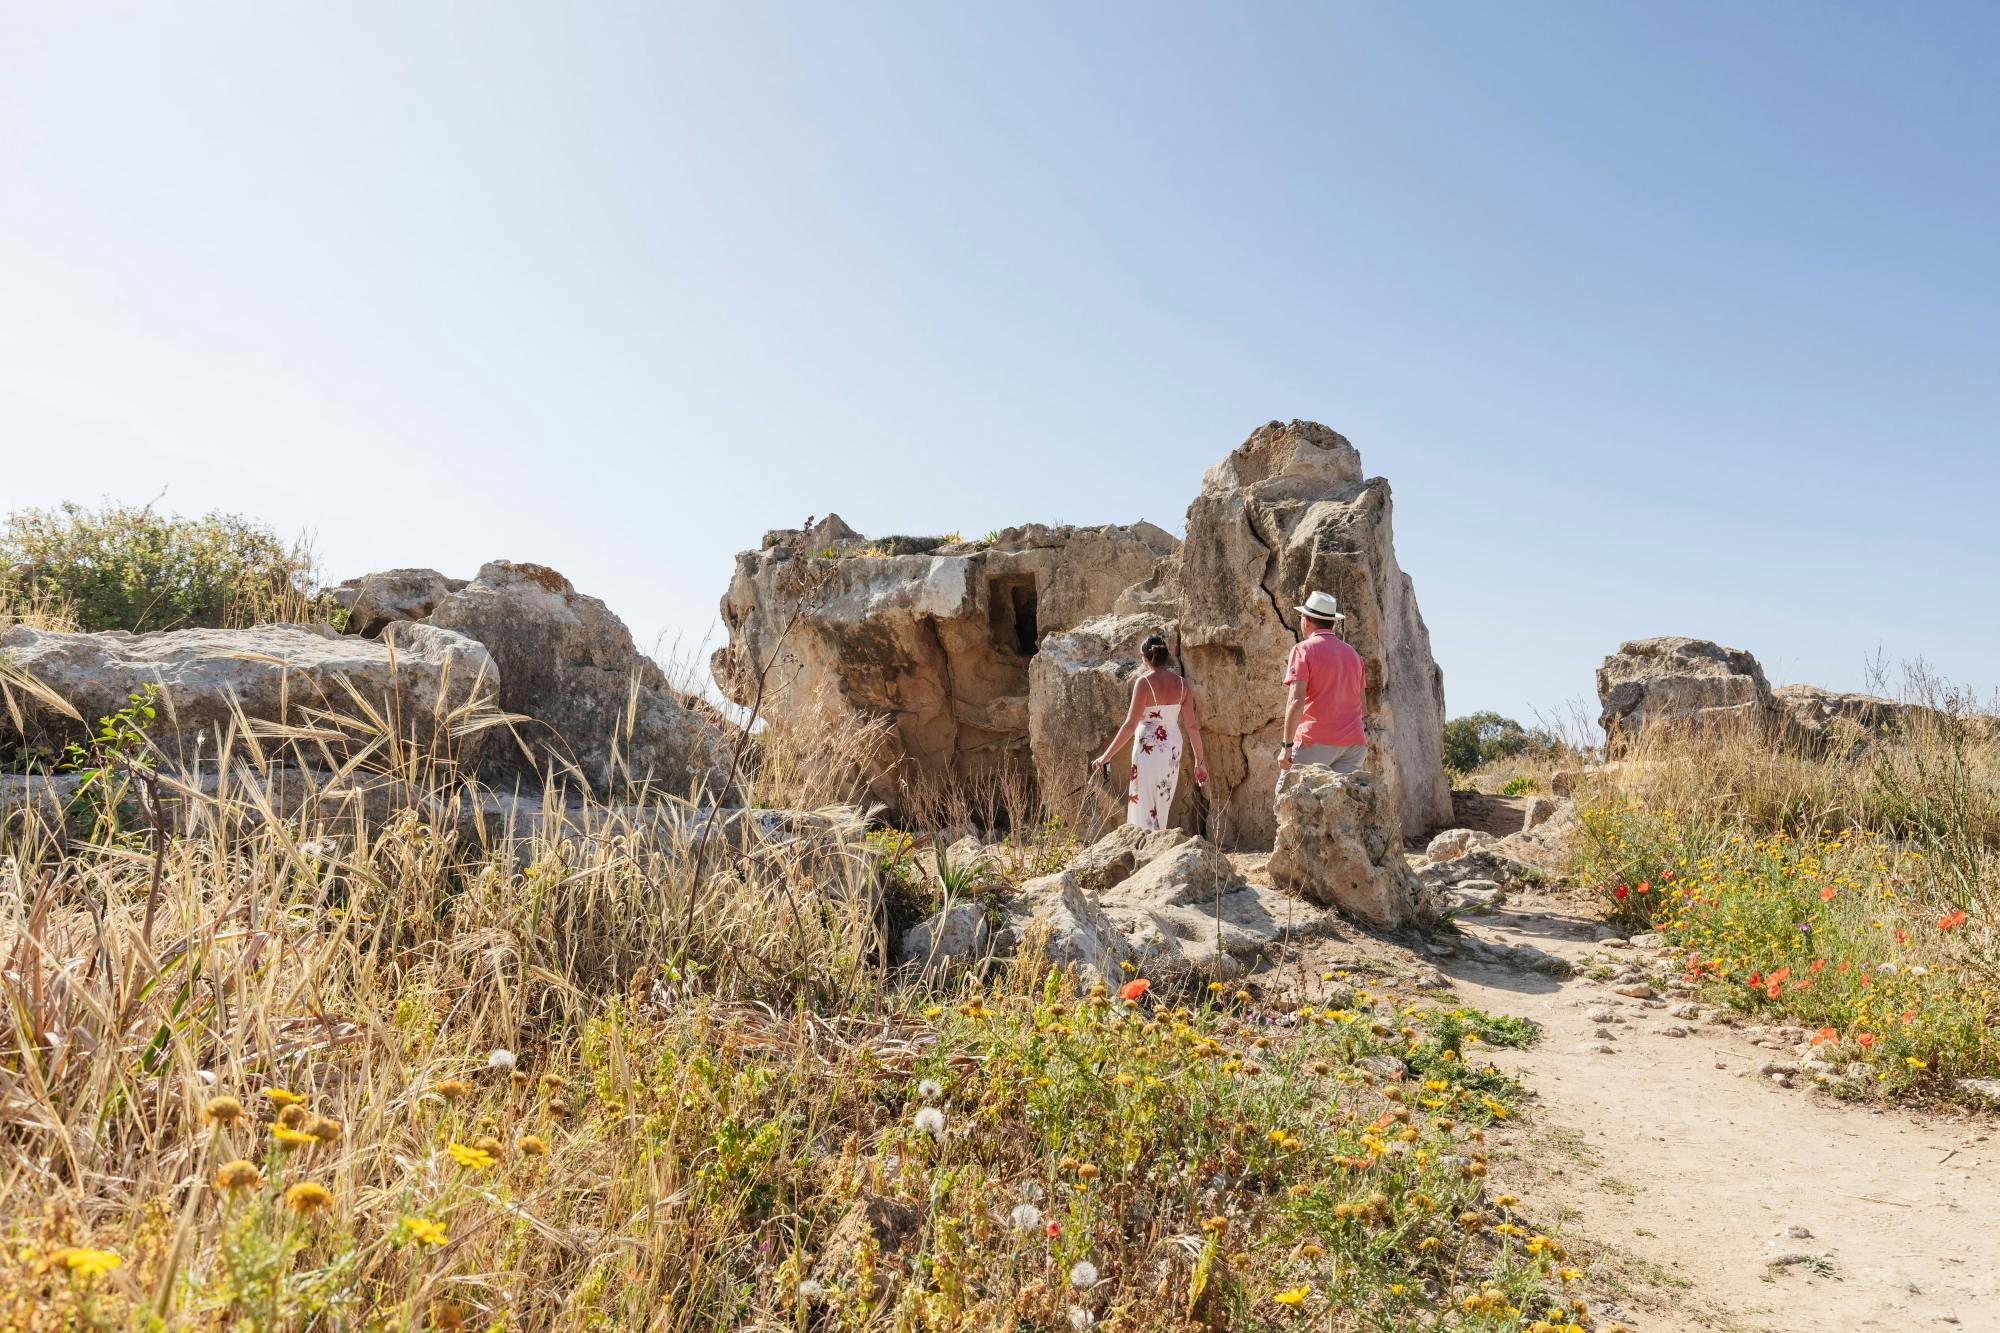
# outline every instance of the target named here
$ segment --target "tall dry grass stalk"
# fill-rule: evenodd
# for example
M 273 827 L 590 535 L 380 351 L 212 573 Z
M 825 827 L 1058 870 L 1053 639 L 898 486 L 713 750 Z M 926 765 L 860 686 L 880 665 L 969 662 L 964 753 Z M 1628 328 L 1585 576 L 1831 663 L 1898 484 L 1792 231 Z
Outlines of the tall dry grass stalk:
M 263 1159 L 262 1138 L 203 1126 L 205 1099 L 279 1086 L 345 1127 L 334 1145 L 289 1157 L 283 1167 L 332 1191 L 337 1225 L 374 1239 L 407 1199 L 436 1194 L 438 1086 L 477 1074 L 491 1048 L 514 1050 L 541 1070 L 570 1068 L 589 1022 L 613 1001 L 671 1009 L 691 994 L 854 1007 L 877 985 L 880 905 L 860 824 L 849 812 L 792 818 L 788 842 L 748 816 L 716 824 L 711 870 L 697 879 L 688 862 L 693 828 L 718 816 L 678 801 L 619 806 L 552 793 L 528 802 L 499 798 L 463 774 L 450 750 L 504 720 L 475 710 L 433 720 L 452 744 L 433 752 L 410 744 L 389 700 L 365 721 L 309 716 L 284 729 L 239 722 L 198 769 L 152 775 L 136 760 L 120 771 L 125 796 L 157 781 L 165 814 L 157 831 L 139 808 L 62 811 L 59 798 L 20 799 L 0 827 L 0 1236 L 77 1242 L 114 1235 L 126 1254 L 129 1307 L 194 1318 L 253 1256 L 234 1250 L 208 1181 L 227 1154 Z M 606 1194 L 605 1179 L 563 1175 L 498 1203 L 485 1226 L 545 1234 L 523 1288 L 603 1259 L 598 1240 L 634 1207 L 654 1207 L 639 1173 Z M 402 1285 L 407 1253 L 368 1239 L 337 1278 L 349 1295 L 386 1282 L 416 1319 L 434 1294 Z M 801 765 L 777 752 L 767 769 L 815 774 L 768 786 L 771 795 L 828 799 L 844 787 L 840 766 Z M 34 1305 L 44 1275 L 0 1268 L 0 1325 Z M 546 1306 L 523 1309 L 524 1327 L 561 1322 L 554 1287 Z

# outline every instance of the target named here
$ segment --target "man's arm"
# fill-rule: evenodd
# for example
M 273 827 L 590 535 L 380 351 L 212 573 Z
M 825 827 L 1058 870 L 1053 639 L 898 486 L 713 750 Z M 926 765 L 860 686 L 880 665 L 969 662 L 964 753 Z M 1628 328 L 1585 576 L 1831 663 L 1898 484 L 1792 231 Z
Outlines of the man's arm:
M 1281 740 L 1289 743 L 1293 740 L 1303 715 L 1306 695 L 1304 681 L 1294 680 L 1289 687 Z M 1280 755 L 1280 769 L 1290 768 L 1292 762 L 1292 750 L 1288 744 Z

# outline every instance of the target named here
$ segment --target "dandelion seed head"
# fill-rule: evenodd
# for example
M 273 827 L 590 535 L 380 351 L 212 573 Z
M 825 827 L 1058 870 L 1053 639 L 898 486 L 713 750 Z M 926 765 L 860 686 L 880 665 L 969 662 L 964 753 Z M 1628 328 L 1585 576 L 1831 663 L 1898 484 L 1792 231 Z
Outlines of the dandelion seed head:
M 1087 1260 L 1080 1260 L 1069 1271 L 1069 1282 L 1075 1289 L 1084 1290 L 1095 1285 L 1099 1280 L 1099 1273 L 1094 1264 Z
M 487 1064 L 490 1070 L 512 1073 L 515 1068 L 517 1061 L 515 1053 L 507 1048 L 494 1048 L 489 1053 Z
M 919 1083 L 917 1091 L 920 1099 L 926 1102 L 935 1101 L 943 1094 L 942 1084 L 934 1078 L 926 1078 Z
M 916 1129 L 941 1139 L 945 1130 L 945 1116 L 938 1108 L 927 1106 L 918 1111 L 913 1119 Z
M 1023 1203 L 1016 1206 L 1011 1212 L 1011 1222 L 1014 1227 L 1021 1229 L 1032 1229 L 1040 1224 L 1042 1214 L 1034 1204 Z
M 1080 1306 L 1072 1306 L 1068 1313 L 1068 1322 L 1070 1327 L 1079 1333 L 1092 1327 L 1095 1322 L 1095 1315 L 1090 1311 Z

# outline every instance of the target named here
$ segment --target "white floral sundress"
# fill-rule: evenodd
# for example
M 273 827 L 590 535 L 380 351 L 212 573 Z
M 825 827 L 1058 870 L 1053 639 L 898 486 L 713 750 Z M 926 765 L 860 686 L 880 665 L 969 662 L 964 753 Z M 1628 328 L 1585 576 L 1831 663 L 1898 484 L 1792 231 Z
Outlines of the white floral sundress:
M 1170 818 L 1181 765 L 1182 735 L 1179 719 L 1180 703 L 1151 703 L 1143 709 L 1134 735 L 1128 804 L 1128 823 L 1154 832 L 1165 828 Z

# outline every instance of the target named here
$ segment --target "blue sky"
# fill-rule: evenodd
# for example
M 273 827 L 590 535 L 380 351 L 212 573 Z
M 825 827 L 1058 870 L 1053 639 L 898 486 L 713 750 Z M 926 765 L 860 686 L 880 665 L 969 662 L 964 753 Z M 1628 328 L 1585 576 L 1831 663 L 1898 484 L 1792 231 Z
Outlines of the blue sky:
M 313 536 L 332 574 L 419 563 L 463 574 L 495 556 L 554 564 L 670 654 L 708 638 L 733 554 L 769 528 L 835 510 L 865 532 L 982 531 L 1020 521 L 1156 521 L 1177 530 L 1203 470 L 1265 419 L 1309 416 L 1339 428 L 1395 487 L 1397 536 L 1445 670 L 1449 709 L 1551 714 L 1591 694 L 1594 665 L 1624 637 L 1685 632 L 1752 649 L 1775 679 L 1862 687 L 1870 657 L 1917 658 L 1982 691 L 1999 686 L 2000 418 L 2000 8 L 1944 4 L 730 4 L 455 5 L 0 7 L 0 507 L 106 496 L 245 511 Z

